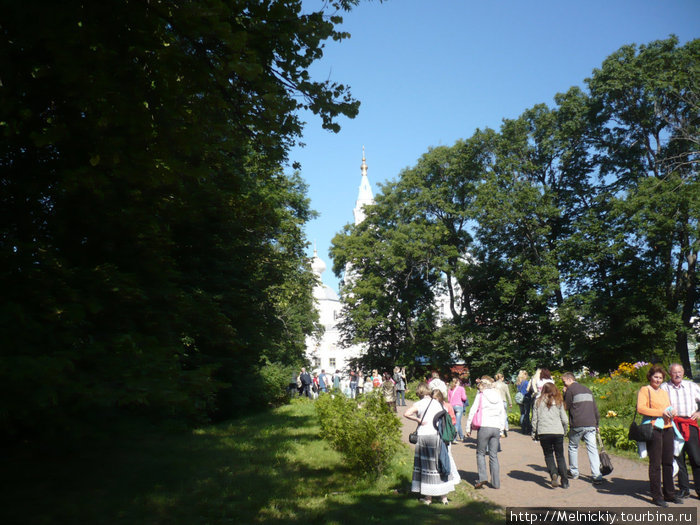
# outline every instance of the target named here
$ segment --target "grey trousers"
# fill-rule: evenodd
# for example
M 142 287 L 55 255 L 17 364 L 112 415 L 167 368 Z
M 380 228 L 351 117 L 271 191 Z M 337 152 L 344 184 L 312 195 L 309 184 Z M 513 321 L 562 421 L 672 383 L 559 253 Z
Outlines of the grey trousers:
M 477 437 L 477 453 L 476 451 L 478 474 L 478 481 L 488 481 L 485 456 L 488 448 L 489 462 L 489 468 L 491 476 L 491 486 L 494 488 L 500 488 L 500 474 L 497 454 L 499 449 L 500 441 L 500 429 L 493 427 L 482 427 L 478 430 Z

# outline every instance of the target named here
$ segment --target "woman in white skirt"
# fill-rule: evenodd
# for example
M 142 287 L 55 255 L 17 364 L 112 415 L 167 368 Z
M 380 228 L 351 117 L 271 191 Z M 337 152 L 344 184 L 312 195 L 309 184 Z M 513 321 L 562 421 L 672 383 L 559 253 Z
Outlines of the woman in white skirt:
M 454 490 L 456 472 L 452 472 L 445 480 L 438 470 L 438 461 L 441 438 L 433 424 L 434 416 L 443 410 L 441 403 L 431 397 L 429 386 L 425 383 L 420 383 L 417 388 L 416 392 L 420 400 L 414 404 L 404 413 L 404 417 L 419 423 L 417 432 L 418 436 L 418 441 L 415 447 L 414 464 L 411 491 L 420 493 L 423 497 L 419 500 L 426 505 L 431 504 L 433 496 L 439 496 L 443 505 L 448 503 L 447 494 Z

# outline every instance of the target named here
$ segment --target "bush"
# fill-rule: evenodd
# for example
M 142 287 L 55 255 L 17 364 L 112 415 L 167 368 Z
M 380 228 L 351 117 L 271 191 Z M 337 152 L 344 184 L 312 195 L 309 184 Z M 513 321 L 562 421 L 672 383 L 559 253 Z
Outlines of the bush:
M 401 445 L 401 422 L 388 407 L 377 391 L 352 400 L 342 395 L 329 394 L 320 396 L 315 404 L 320 423 L 322 437 L 330 443 L 331 447 L 341 453 L 347 465 L 357 472 L 377 476 L 382 474 Z
M 623 377 L 609 378 L 611 377 L 602 377 L 593 380 L 587 385 L 593 393 L 596 400 L 601 418 L 601 423 L 606 420 L 613 420 L 613 427 L 619 419 L 629 424 L 636 410 L 637 393 L 644 383 L 631 382 L 630 380 Z
M 406 399 L 414 401 L 418 401 L 418 397 L 416 393 L 417 386 L 424 381 L 418 380 L 413 380 L 408 382 L 406 387 L 405 396 Z
M 637 451 L 637 442 L 628 439 L 628 428 L 621 426 L 601 426 L 600 429 L 601 438 L 605 445 L 614 447 L 623 450 Z
M 296 371 L 295 367 L 278 363 L 266 363 L 260 370 L 260 377 L 262 384 L 262 390 L 259 391 L 264 393 L 264 401 L 275 406 L 279 406 L 289 401 L 288 387 L 293 376 Z

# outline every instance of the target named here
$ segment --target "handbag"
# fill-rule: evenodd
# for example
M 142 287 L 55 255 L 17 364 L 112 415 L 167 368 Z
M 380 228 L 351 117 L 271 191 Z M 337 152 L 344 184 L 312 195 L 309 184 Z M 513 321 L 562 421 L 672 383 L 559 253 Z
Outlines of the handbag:
M 613 467 L 610 456 L 605 451 L 602 439 L 600 435 L 599 430 L 596 430 L 597 441 L 599 449 L 600 473 L 604 476 L 609 474 L 613 471 Z
M 474 414 L 471 421 L 471 429 L 477 430 L 481 427 L 482 419 L 482 399 L 483 394 L 479 392 L 479 401 Z
M 418 440 L 418 435 L 417 433 L 418 429 L 422 424 L 424 418 L 433 399 L 431 397 L 431 400 L 425 410 L 420 422 L 418 424 L 415 431 L 409 434 L 409 442 L 412 444 L 417 444 Z
M 523 402 L 524 396 L 522 392 L 518 391 L 515 395 L 515 400 L 516 404 L 522 404 Z
M 638 413 L 635 409 L 635 412 L 632 423 L 630 425 L 628 433 L 628 438 L 631 440 L 640 442 L 641 441 L 645 442 L 651 440 L 653 435 L 653 428 L 651 424 L 647 423 L 643 423 L 637 424 L 635 419 Z M 650 393 L 648 390 L 649 398 L 649 406 L 651 406 L 650 397 Z

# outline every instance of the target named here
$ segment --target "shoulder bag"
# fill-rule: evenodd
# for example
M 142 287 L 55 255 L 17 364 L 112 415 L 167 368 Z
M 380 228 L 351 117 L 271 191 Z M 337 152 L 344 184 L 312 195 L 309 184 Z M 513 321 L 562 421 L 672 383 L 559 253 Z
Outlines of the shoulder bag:
M 632 423 L 630 425 L 628 434 L 628 438 L 633 441 L 642 442 L 651 441 L 653 433 L 653 428 L 651 424 L 647 423 L 643 423 L 637 424 L 636 421 L 637 410 L 635 408 L 635 412 Z M 651 406 L 650 396 L 650 392 L 648 390 L 649 400 L 649 406 Z
M 471 426 L 470 428 L 474 430 L 478 430 L 481 426 L 482 422 L 482 406 L 483 392 L 478 393 L 479 400 L 473 417 L 471 421 Z
M 409 442 L 412 444 L 416 444 L 418 441 L 418 435 L 417 433 L 418 429 L 422 424 L 424 418 L 433 399 L 431 397 L 431 399 L 429 403 L 424 412 L 420 422 L 419 422 L 415 431 L 410 434 L 409 435 Z
M 605 452 L 603 442 L 598 429 L 596 431 L 597 440 L 599 451 L 600 469 L 600 473 L 604 476 L 610 474 L 613 470 L 613 466 L 609 455 Z

